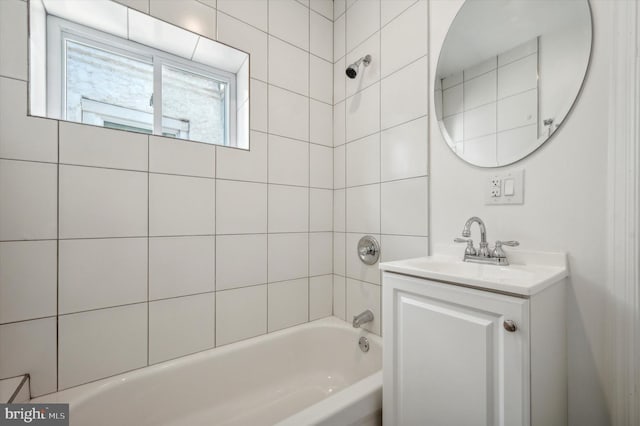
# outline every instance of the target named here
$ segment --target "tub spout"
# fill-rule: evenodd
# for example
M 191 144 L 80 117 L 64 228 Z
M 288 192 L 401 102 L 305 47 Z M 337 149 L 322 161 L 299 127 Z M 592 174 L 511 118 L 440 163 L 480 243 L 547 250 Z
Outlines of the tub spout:
M 374 320 L 374 316 L 371 310 L 367 310 L 353 317 L 353 323 L 352 323 L 354 328 L 358 328 L 362 325 L 368 322 L 372 322 Z

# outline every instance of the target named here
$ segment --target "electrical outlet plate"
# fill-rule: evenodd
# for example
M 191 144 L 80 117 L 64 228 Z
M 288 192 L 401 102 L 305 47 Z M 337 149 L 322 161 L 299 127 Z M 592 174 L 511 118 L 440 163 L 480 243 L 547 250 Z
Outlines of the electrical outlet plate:
M 524 170 L 520 169 L 502 173 L 489 175 L 486 181 L 485 198 L 485 205 L 515 205 L 524 204 Z M 513 182 L 513 195 L 505 195 L 505 182 L 509 180 Z

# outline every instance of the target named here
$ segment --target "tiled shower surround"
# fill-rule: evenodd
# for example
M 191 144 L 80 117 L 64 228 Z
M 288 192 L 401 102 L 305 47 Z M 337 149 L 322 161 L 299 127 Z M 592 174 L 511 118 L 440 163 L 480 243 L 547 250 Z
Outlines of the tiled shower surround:
M 366 267 L 355 256 L 359 237 L 369 233 L 381 241 L 383 260 L 425 255 L 428 241 L 428 132 L 427 0 L 375 0 L 120 0 L 126 5 L 251 53 L 251 151 L 247 151 L 112 130 L 27 116 L 27 1 L 0 0 L 0 361 L 0 378 L 30 372 L 32 395 L 40 395 L 330 315 L 345 318 L 371 308 L 377 320 L 364 326 L 380 334 L 380 274 L 376 266 Z M 353 80 L 345 79 L 346 65 L 369 53 L 374 61 Z
M 27 116 L 27 1 L 1 0 L 0 5 L 0 359 L 0 378 L 30 372 L 32 395 L 40 395 L 206 349 L 270 332 L 332 314 L 332 233 L 333 167 L 332 119 L 333 5 L 331 1 L 255 0 L 194 1 L 132 0 L 122 3 L 251 53 L 251 151 L 247 151 L 112 130 Z

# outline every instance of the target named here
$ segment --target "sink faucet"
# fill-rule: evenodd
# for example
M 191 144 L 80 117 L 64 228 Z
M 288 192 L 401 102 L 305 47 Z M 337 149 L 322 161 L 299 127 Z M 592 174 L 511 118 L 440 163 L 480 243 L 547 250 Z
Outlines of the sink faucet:
M 477 255 L 481 257 L 489 257 L 490 253 L 488 247 L 487 239 L 486 234 L 486 228 L 484 222 L 478 217 L 475 216 L 468 219 L 465 224 L 462 233 L 462 237 L 470 237 L 471 233 L 470 228 L 473 223 L 477 223 L 480 229 L 481 239 L 479 245 L 479 249 Z
M 374 316 L 371 310 L 365 310 L 365 311 L 353 317 L 353 322 L 352 324 L 354 328 L 358 328 L 362 325 L 368 322 L 372 322 L 374 320 Z
M 509 246 L 514 247 L 519 246 L 519 241 L 497 241 L 493 250 L 489 249 L 487 241 L 485 223 L 478 217 L 475 216 L 468 219 L 465 224 L 461 235 L 467 239 L 457 238 L 453 242 L 468 244 L 465 250 L 463 261 L 468 262 L 481 263 L 499 265 L 505 266 L 509 264 L 506 254 L 501 246 Z M 480 229 L 480 241 L 478 251 L 473 245 L 473 240 L 469 239 L 471 233 L 470 228 L 473 223 L 477 223 Z M 355 316 L 354 318 L 354 328 L 355 326 Z

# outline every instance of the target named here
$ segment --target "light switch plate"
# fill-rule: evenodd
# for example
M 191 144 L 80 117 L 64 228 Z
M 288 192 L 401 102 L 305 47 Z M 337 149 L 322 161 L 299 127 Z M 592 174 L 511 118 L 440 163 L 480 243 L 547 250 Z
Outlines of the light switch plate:
M 515 205 L 524 204 L 524 169 L 519 169 L 497 174 L 493 174 L 489 175 L 486 181 L 485 192 L 485 205 Z

